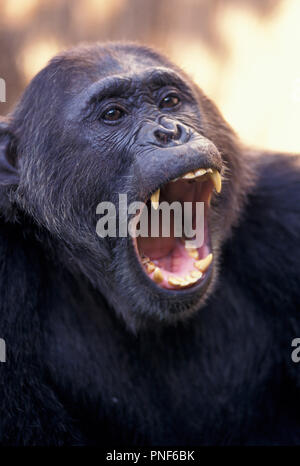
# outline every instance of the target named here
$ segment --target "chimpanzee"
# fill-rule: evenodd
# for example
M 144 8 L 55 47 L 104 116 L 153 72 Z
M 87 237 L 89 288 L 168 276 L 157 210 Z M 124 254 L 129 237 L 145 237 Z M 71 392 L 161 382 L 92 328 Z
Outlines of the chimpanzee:
M 245 148 L 214 105 L 181 69 L 153 49 L 129 43 L 82 45 L 58 55 L 32 80 L 12 113 L 0 122 L 0 336 L 6 343 L 6 362 L 0 363 L 0 441 L 2 445 L 203 445 L 300 444 L 300 368 L 291 358 L 293 338 L 300 337 L 300 163 L 298 155 L 261 152 Z M 193 225 L 197 204 L 203 205 L 201 246 L 189 247 L 186 235 L 176 236 L 172 227 L 169 236 L 107 235 L 98 235 L 99 206 L 103 202 L 116 206 L 116 219 L 125 213 L 119 197 L 126 194 L 127 204 L 144 203 L 148 217 L 164 203 L 191 203 Z

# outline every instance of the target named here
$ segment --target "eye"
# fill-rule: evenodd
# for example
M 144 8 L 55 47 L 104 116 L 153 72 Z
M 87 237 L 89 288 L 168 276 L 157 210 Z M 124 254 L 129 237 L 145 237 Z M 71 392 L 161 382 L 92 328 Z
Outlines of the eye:
M 108 109 L 101 115 L 101 117 L 102 119 L 106 121 L 115 121 L 119 120 L 125 115 L 125 111 L 122 108 L 118 107 L 112 107 Z
M 169 94 L 161 100 L 159 107 L 162 108 L 171 108 L 175 107 L 180 103 L 180 99 L 178 95 L 176 94 Z

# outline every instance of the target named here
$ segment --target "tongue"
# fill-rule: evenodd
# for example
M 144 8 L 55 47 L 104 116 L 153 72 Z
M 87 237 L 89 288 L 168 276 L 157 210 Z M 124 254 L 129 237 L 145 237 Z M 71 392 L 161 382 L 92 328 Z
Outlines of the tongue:
M 167 256 L 171 253 L 174 248 L 177 240 L 173 237 L 160 237 L 156 238 L 146 237 L 139 237 L 138 240 L 139 251 L 148 257 L 152 259 L 159 259 L 163 257 Z

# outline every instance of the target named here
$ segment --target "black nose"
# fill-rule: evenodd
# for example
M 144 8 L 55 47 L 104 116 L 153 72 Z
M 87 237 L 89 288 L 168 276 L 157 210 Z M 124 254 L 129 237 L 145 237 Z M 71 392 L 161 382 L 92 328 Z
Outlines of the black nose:
M 186 138 L 186 131 L 183 125 L 172 119 L 166 117 L 162 117 L 158 120 L 159 125 L 154 131 L 154 135 L 156 142 L 163 146 L 168 146 L 176 144 L 185 142 Z

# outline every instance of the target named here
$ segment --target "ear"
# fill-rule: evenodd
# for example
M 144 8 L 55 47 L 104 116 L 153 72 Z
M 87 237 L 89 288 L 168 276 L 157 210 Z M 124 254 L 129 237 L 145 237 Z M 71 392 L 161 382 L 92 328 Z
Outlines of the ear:
M 16 139 L 10 128 L 9 120 L 0 118 L 0 215 L 4 215 L 8 220 L 8 218 L 12 219 L 13 215 L 13 210 L 11 199 L 11 194 L 16 188 L 19 182 L 19 174 L 17 166 L 17 148 Z

